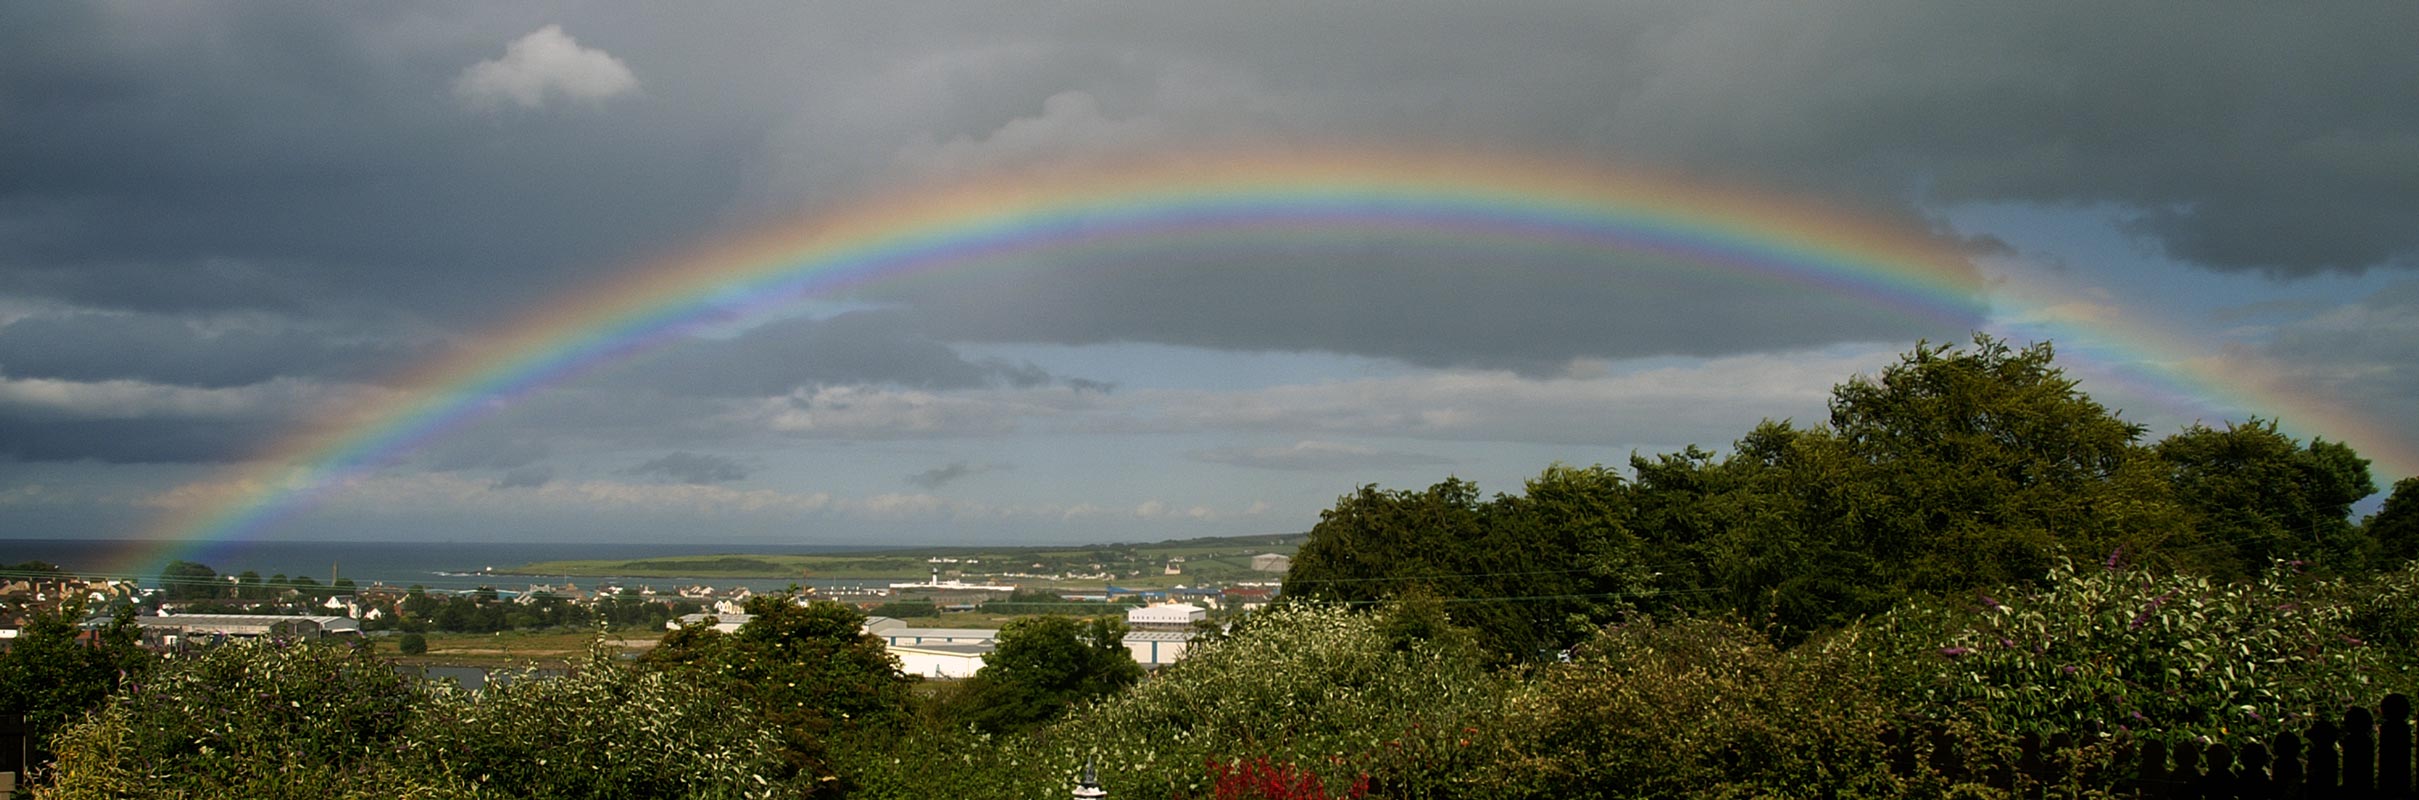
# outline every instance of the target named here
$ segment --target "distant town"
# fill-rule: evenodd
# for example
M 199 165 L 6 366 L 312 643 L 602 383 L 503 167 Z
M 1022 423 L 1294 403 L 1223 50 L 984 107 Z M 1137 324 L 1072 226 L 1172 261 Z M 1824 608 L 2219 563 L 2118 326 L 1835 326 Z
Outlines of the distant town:
M 130 614 L 148 650 L 171 652 L 254 638 L 395 640 L 396 655 L 442 658 L 445 638 L 525 632 L 610 632 L 633 649 L 644 650 L 663 632 L 693 625 L 735 631 L 752 617 L 743 611 L 749 600 L 767 592 L 794 591 L 802 602 L 822 600 L 848 604 L 867 614 L 866 632 L 880 639 L 909 674 L 938 679 L 966 678 L 981 668 L 1006 620 L 1035 615 L 1116 616 L 1126 624 L 1125 645 L 1137 662 L 1151 669 L 1179 659 L 1194 636 L 1275 598 L 1300 536 L 1257 536 L 1069 549 L 914 550 L 841 556 L 719 555 L 617 562 L 550 562 L 484 570 L 493 581 L 472 590 L 449 590 L 338 578 L 324 584 L 308 577 L 220 571 L 210 565 L 175 561 L 152 580 L 88 579 L 42 561 L 0 567 L 0 649 L 5 649 L 30 618 L 65 606 L 79 608 L 88 635 Z M 767 589 L 765 579 L 799 579 L 785 589 Z

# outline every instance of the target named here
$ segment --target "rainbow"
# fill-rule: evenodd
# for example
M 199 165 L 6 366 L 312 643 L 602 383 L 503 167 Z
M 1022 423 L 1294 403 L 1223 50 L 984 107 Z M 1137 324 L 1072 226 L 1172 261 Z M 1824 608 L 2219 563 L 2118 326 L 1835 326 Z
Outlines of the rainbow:
M 723 326 L 768 318 L 800 303 L 903 280 L 931 279 L 1095 248 L 1326 234 L 1445 237 L 1484 246 L 1549 247 L 1596 253 L 1603 269 L 1684 268 L 1737 279 L 1802 285 L 1813 291 L 1856 296 L 1960 334 L 1980 318 L 1985 285 L 1966 256 L 1933 237 L 1807 202 L 1736 187 L 1568 161 L 1402 152 L 1240 154 L 1099 169 L 1007 174 L 949 187 L 911 191 L 716 243 L 635 270 L 505 325 L 391 382 L 393 396 L 296 431 L 225 474 L 186 490 L 140 534 L 148 549 L 127 562 L 151 562 L 252 536 L 346 485 L 515 400 L 592 370 Z

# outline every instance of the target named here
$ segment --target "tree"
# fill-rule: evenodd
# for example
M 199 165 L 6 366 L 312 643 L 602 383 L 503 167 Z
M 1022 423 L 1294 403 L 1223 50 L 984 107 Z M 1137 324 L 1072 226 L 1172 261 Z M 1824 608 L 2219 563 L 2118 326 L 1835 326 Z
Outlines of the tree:
M 2307 447 L 2279 431 L 2274 420 L 2254 419 L 2219 430 L 2196 424 L 2160 442 L 2156 448 L 2177 497 L 2213 550 L 2225 557 L 2217 566 L 2232 574 L 2257 574 L 2278 558 L 2312 559 L 2337 569 L 2365 567 L 2367 546 L 2349 517 L 2352 504 L 2376 491 L 2365 460 L 2341 443 L 2315 440 Z
M 165 599 L 173 601 L 184 600 L 211 599 L 223 596 L 222 589 L 226 588 L 214 570 L 206 565 L 182 560 L 174 560 L 164 567 L 159 577 L 162 593 Z
M 398 641 L 400 652 L 405 655 L 424 655 L 428 649 L 428 645 L 425 635 L 418 633 L 407 633 L 400 637 Z
M 2380 510 L 2363 521 L 2362 529 L 2375 546 L 2375 556 L 2379 569 L 2395 569 L 2419 557 L 2419 477 L 2410 477 L 2396 482 Z
M 47 760 L 52 736 L 99 705 L 126 679 L 139 679 L 157 659 L 141 648 L 131 606 L 118 607 L 107 625 L 86 636 L 79 624 L 85 611 L 82 603 L 72 601 L 30 616 L 5 651 L 0 651 L 0 708 L 22 713 L 35 735 L 36 762 Z
M 979 728 L 996 733 L 1022 730 L 1055 717 L 1072 705 L 1118 692 L 1138 682 L 1144 673 L 1122 642 L 1127 629 L 1122 621 L 1108 617 L 1080 620 L 1060 615 L 1015 619 L 1002 628 L 995 648 L 968 687 L 971 705 L 970 721 Z
M 804 602 L 793 587 L 791 592 L 755 595 L 742 608 L 753 617 L 735 633 L 725 634 L 700 624 L 670 632 L 646 658 L 647 663 L 745 699 L 782 730 L 785 759 L 795 769 L 821 775 L 833 774 L 825 756 L 826 740 L 836 732 L 892 727 L 904 719 L 910 682 L 880 639 L 863 632 L 864 616 L 852 607 L 827 601 Z

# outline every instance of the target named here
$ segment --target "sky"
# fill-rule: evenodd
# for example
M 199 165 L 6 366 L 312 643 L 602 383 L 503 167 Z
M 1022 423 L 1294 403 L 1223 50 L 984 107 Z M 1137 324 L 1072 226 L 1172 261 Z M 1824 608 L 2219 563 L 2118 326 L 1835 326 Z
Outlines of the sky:
M 2269 5 L 1605 2 L 1182 3 L 0 3 L 0 537 L 856 544 L 1076 543 L 1298 532 L 1358 485 L 1416 489 L 1453 475 L 1508 493 L 1552 463 L 1609 465 L 1694 444 L 1721 450 L 1764 418 L 1820 423 L 1831 386 L 1879 370 L 1920 341 L 2050 340 L 2083 390 L 2157 436 L 2261 416 L 2372 454 L 2381 487 L 2419 463 L 2419 52 L 2414 4 Z M 1866 220 L 1954 251 L 1976 286 L 1971 318 L 1944 320 L 1852 295 L 1626 266 L 1620 254 L 1530 250 L 1372 234 L 1344 241 L 1026 254 L 1018 268 L 843 287 L 483 405 L 481 414 L 314 485 L 277 490 L 279 441 L 421 392 L 421 366 L 488 347 L 517 320 L 714 243 L 1001 175 L 1261 153 L 1465 153 L 1668 175 Z M 249 505 L 275 512 L 212 528 L 179 520 Z

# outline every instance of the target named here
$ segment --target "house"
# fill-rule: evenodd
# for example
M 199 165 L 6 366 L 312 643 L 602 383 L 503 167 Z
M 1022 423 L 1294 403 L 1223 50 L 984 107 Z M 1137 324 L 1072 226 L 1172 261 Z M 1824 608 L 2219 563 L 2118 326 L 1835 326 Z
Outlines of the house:
M 1271 553 L 1253 556 L 1251 560 L 1251 567 L 1254 571 L 1269 572 L 1287 572 L 1290 567 L 1290 557 L 1285 555 Z

